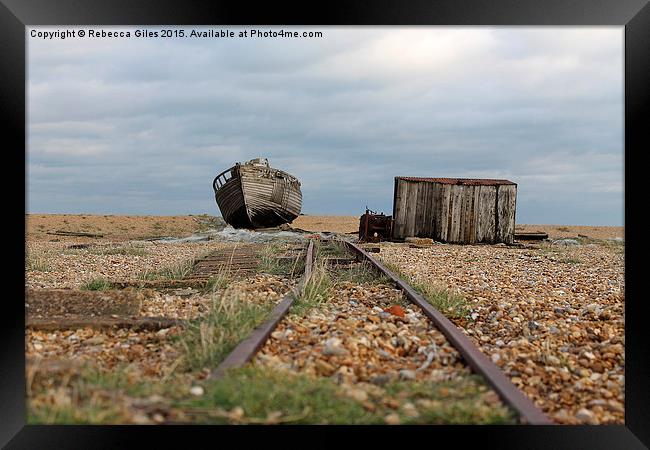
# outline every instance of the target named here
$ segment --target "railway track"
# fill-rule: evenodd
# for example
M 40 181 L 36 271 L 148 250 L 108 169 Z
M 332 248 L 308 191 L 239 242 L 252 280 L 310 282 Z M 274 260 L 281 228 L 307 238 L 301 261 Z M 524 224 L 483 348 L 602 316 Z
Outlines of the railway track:
M 538 407 L 514 385 L 497 366 L 478 349 L 466 335 L 437 310 L 409 284 L 387 268 L 359 245 L 342 240 L 322 241 L 322 245 L 332 243 L 347 251 L 346 255 L 322 255 L 320 262 L 323 267 L 344 270 L 359 263 L 367 263 L 373 270 L 387 278 L 393 286 L 400 290 L 406 299 L 418 308 L 444 336 L 448 342 L 461 356 L 465 364 L 482 377 L 506 405 L 514 411 L 523 424 L 553 424 Z M 316 248 L 314 241 L 310 239 L 308 245 L 288 247 L 289 255 L 271 255 L 275 260 L 290 259 L 296 261 L 304 257 L 304 270 L 295 287 L 277 302 L 264 321 L 235 346 L 212 370 L 207 379 L 219 379 L 229 370 L 239 368 L 250 362 L 267 343 L 273 332 L 283 320 L 309 282 L 315 270 Z M 261 259 L 270 257 L 265 253 L 264 244 L 239 244 L 233 247 L 218 250 L 196 261 L 191 271 L 180 280 L 169 280 L 174 287 L 206 285 L 211 278 L 227 272 L 232 277 L 246 277 L 259 271 Z M 62 318 L 52 323 L 35 318 L 31 320 L 31 327 L 44 329 L 75 328 L 88 325 L 100 328 L 156 329 L 176 325 L 184 326 L 186 322 L 155 317 L 125 318 L 119 316 L 106 319 L 94 318 L 87 323 L 74 318 Z
M 256 353 L 264 344 L 272 332 L 289 310 L 296 297 L 305 286 L 311 276 L 314 262 L 314 242 L 310 240 L 306 251 L 305 258 L 304 270 L 303 274 L 294 290 L 285 295 L 281 301 L 275 306 L 269 315 L 267 320 L 252 331 L 248 337 L 239 343 L 211 374 L 211 378 L 215 378 L 223 375 L 226 370 L 243 366 L 246 363 L 251 360 Z
M 488 384 L 517 415 L 522 423 L 538 425 L 546 425 L 554 423 L 504 375 L 501 369 L 492 362 L 454 325 L 406 282 L 388 269 L 380 262 L 359 246 L 353 243 L 337 239 L 336 244 L 343 246 L 359 261 L 369 263 L 374 270 L 388 278 L 396 287 L 400 289 L 408 300 L 418 307 L 461 355 L 464 360 L 474 371 L 482 376 Z M 310 241 L 306 256 L 305 271 L 296 288 L 282 299 L 273 310 L 266 321 L 258 327 L 227 356 L 211 374 L 211 378 L 221 377 L 227 370 L 240 367 L 252 360 L 255 355 L 265 344 L 273 331 L 286 315 L 299 292 L 304 288 L 312 273 L 314 261 L 314 242 Z M 347 264 L 351 262 L 350 258 L 323 258 L 323 263 L 327 266 Z
M 548 425 L 554 423 L 545 414 L 508 379 L 501 369 L 482 353 L 479 348 L 475 346 L 467 336 L 432 305 L 410 285 L 357 245 L 346 241 L 340 241 L 362 259 L 368 262 L 378 271 L 388 278 L 403 291 L 408 300 L 417 305 L 445 336 L 449 341 L 461 354 L 469 366 L 476 372 L 482 375 L 491 387 L 498 393 L 502 400 L 514 410 L 525 423 L 537 425 Z

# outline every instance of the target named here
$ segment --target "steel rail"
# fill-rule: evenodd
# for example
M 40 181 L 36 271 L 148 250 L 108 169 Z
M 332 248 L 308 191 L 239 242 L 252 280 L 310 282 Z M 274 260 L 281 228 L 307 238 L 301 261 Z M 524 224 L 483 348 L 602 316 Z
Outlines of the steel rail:
M 464 333 L 435 308 L 411 286 L 356 244 L 341 240 L 352 251 L 369 262 L 378 270 L 394 282 L 405 294 L 410 301 L 420 307 L 426 315 L 446 337 L 449 341 L 460 353 L 468 365 L 476 372 L 482 375 L 502 399 L 506 403 L 519 414 L 520 418 L 528 424 L 539 425 L 549 425 L 554 424 L 543 412 L 510 381 L 497 365 L 492 362 Z
M 269 337 L 272 332 L 287 313 L 296 298 L 305 286 L 311 276 L 313 271 L 314 253 L 314 241 L 310 239 L 305 258 L 305 268 L 302 276 L 297 285 L 292 291 L 285 295 L 281 301 L 273 308 L 267 320 L 252 331 L 249 336 L 239 343 L 228 355 L 211 373 L 208 378 L 220 378 L 227 370 L 240 367 L 250 361 L 253 357 L 261 348 Z

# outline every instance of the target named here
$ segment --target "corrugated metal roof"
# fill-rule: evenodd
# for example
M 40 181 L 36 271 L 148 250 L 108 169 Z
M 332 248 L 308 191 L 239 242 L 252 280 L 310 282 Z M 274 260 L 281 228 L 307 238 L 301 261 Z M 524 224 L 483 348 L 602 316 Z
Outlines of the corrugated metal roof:
M 460 185 L 515 185 L 517 184 L 509 180 L 495 179 L 482 179 L 460 178 L 437 178 L 415 177 L 405 177 L 400 176 L 394 178 L 397 179 L 418 182 L 429 182 L 445 184 Z

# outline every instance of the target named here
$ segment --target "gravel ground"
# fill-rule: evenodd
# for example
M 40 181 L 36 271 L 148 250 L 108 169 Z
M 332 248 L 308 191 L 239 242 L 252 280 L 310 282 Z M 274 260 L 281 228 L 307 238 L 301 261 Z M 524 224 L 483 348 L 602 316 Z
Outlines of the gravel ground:
M 101 235 L 106 239 L 119 240 L 141 239 L 156 236 L 186 236 L 200 230 L 203 224 L 208 220 L 210 216 L 136 216 L 114 215 L 57 214 L 26 214 L 26 230 L 32 240 L 43 240 L 60 239 L 61 236 L 50 234 L 61 231 L 68 232 L 87 233 Z M 86 238 L 84 242 L 96 242 L 96 238 Z
M 192 289 L 184 290 L 180 289 L 170 294 L 157 292 L 152 290 L 153 295 L 144 298 L 140 315 L 147 316 L 155 316 L 186 319 L 195 319 L 209 311 L 213 301 L 213 296 L 209 294 L 194 293 L 177 295 L 181 292 L 192 292 Z M 229 292 L 235 293 L 242 300 L 260 302 L 264 303 L 268 301 L 278 302 L 290 288 L 291 282 L 287 279 L 278 275 L 256 274 L 245 279 L 230 283 L 225 290 L 224 295 L 230 295 Z
M 142 376 L 161 377 L 178 356 L 178 350 L 166 339 L 181 332 L 179 326 L 152 332 L 137 332 L 126 329 L 108 330 L 95 330 L 88 328 L 73 330 L 61 330 L 46 332 L 26 330 L 26 356 L 32 363 L 28 364 L 29 372 L 43 370 L 42 361 L 53 360 L 77 366 L 84 363 L 89 363 L 102 370 L 111 370 L 120 365 L 128 365 L 130 372 Z
M 69 248 L 73 245 L 85 245 L 79 240 L 67 240 L 58 242 L 36 241 L 28 240 L 26 247 L 26 286 L 36 288 L 78 288 L 94 279 L 101 278 L 113 281 L 137 280 L 140 275 L 148 271 L 153 272 L 165 267 L 174 267 L 210 252 L 233 244 L 210 241 L 183 243 L 140 242 L 127 244 L 108 241 L 103 241 L 86 248 Z
M 624 227 L 618 226 L 603 226 L 557 225 L 542 225 L 524 224 L 522 225 L 516 224 L 516 232 L 534 232 L 538 231 L 547 233 L 550 239 L 573 238 L 579 235 L 595 239 L 620 239 L 624 238 Z
M 392 381 L 425 381 L 439 382 L 459 380 L 472 372 L 463 362 L 460 355 L 418 309 L 407 305 L 400 291 L 389 285 L 369 284 L 360 285 L 350 282 L 343 282 L 335 287 L 327 302 L 321 307 L 310 310 L 305 317 L 291 314 L 281 322 L 255 359 L 256 363 L 277 369 L 333 378 L 340 384 L 345 395 L 362 403 L 367 410 L 374 410 L 379 405 L 405 409 L 408 415 L 417 416 L 419 407 L 429 407 L 424 399 L 418 403 L 392 398 L 380 387 Z M 481 386 L 481 393 L 476 402 L 476 408 L 505 408 L 493 391 Z M 384 420 L 391 425 L 400 419 L 396 414 L 388 414 Z
M 358 216 L 320 216 L 302 215 L 295 219 L 289 226 L 310 231 L 330 232 L 341 233 L 358 232 L 359 228 L 359 218 L 361 214 Z
M 156 332 L 131 331 L 125 329 L 100 331 L 87 328 L 75 330 L 65 330 L 50 332 L 27 330 L 27 354 L 28 358 L 43 359 L 59 358 L 66 359 L 89 358 L 95 361 L 103 368 L 109 369 L 118 362 L 142 364 L 156 360 L 159 365 L 171 361 L 165 356 L 169 349 L 165 345 L 161 346 L 161 337 L 166 337 L 170 331 L 177 333 L 181 328 L 174 327 Z M 186 297 L 161 293 L 150 289 L 131 294 L 137 297 L 137 301 L 141 302 L 140 315 L 177 318 L 182 319 L 194 319 L 208 312 L 213 296 L 205 294 Z M 277 276 L 261 274 L 232 283 L 225 290 L 225 294 L 229 291 L 237 292 L 240 298 L 255 301 L 278 301 L 288 289 L 287 280 Z M 124 292 L 115 291 L 91 292 L 91 294 L 109 297 L 118 294 L 124 297 Z M 64 310 L 60 304 L 65 301 L 65 296 L 58 295 L 57 300 L 59 310 Z M 59 317 L 66 314 L 53 314 Z
M 433 245 L 429 248 L 411 248 L 402 244 L 382 243 L 379 259 L 396 266 L 415 281 L 429 283 L 456 290 L 468 300 L 471 311 L 466 318 L 452 319 L 532 400 L 559 423 L 622 424 L 624 420 L 624 265 L 623 245 L 612 241 L 592 242 L 581 245 L 564 246 L 547 243 L 529 245 L 525 248 L 511 248 L 500 245 L 490 246 Z
M 437 245 L 417 250 L 398 244 L 382 244 L 380 259 L 395 264 L 414 279 L 455 289 L 468 299 L 471 311 L 466 318 L 453 319 L 514 382 L 559 423 L 624 423 L 624 287 L 622 227 L 527 226 L 517 229 L 548 232 L 552 238 L 573 238 L 580 233 L 582 245 L 529 244 L 523 249 L 494 246 Z M 341 284 L 326 307 L 310 311 L 305 318 L 290 316 L 280 325 L 257 358 L 258 363 L 335 378 L 349 397 L 359 400 L 371 409 L 379 398 L 394 403 L 394 407 L 416 415 L 421 405 L 385 397 L 381 386 L 390 380 L 444 380 L 469 374 L 457 353 L 418 310 L 405 304 L 399 293 L 389 286 Z M 149 234 L 185 236 L 206 226 L 192 217 L 28 216 L 29 235 L 26 245 L 26 288 L 78 288 L 97 278 L 118 281 L 137 280 L 143 273 L 177 266 L 232 243 L 214 242 L 167 243 L 127 240 Z M 35 376 L 47 384 L 51 367 L 89 363 L 106 372 L 125 367 L 133 377 L 163 377 L 172 367 L 179 353 L 168 338 L 182 331 L 177 326 L 156 332 L 81 329 L 50 332 L 26 331 L 29 384 Z M 140 315 L 190 319 L 202 315 L 211 307 L 211 296 L 189 288 L 162 292 L 143 290 L 139 295 Z M 280 276 L 258 275 L 228 285 L 246 298 L 279 300 L 292 282 Z M 345 232 L 358 230 L 358 217 L 300 216 L 291 226 L 308 230 Z M 76 238 L 47 235 L 47 231 L 60 230 L 105 233 L 104 239 Z M 484 390 L 482 405 L 503 407 L 492 391 Z M 383 311 L 398 304 L 403 305 L 404 318 L 399 310 Z M 385 420 L 395 424 L 395 414 Z M 609 239 L 600 242 L 583 237 Z

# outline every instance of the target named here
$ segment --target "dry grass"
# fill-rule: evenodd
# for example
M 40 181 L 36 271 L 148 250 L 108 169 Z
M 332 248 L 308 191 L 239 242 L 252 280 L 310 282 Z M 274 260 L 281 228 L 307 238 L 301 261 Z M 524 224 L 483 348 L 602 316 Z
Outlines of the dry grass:
M 51 256 L 50 252 L 44 250 L 26 249 L 25 256 L 25 270 L 32 271 L 47 272 L 51 270 L 50 258 Z
M 215 368 L 228 353 L 257 326 L 265 319 L 271 308 L 271 304 L 262 304 L 241 300 L 236 292 L 224 293 L 214 294 L 212 307 L 209 313 L 191 325 L 181 338 L 180 344 L 183 351 L 183 355 L 178 367 L 182 370 L 200 370 L 204 368 Z
M 297 296 L 291 308 L 291 313 L 299 315 L 303 315 L 311 309 L 318 306 L 327 301 L 333 286 L 333 282 L 323 261 L 316 260 L 312 272 L 311 276 Z
M 258 267 L 258 271 L 273 275 L 280 275 L 294 277 L 301 275 L 304 270 L 304 258 L 302 255 L 298 255 L 291 261 L 279 259 L 278 256 L 286 254 L 288 245 L 284 243 L 272 243 L 265 246 L 260 256 L 260 263 Z
M 455 318 L 465 318 L 469 313 L 470 309 L 467 301 L 462 295 L 455 293 L 444 287 L 418 280 L 413 277 L 406 274 L 401 268 L 394 264 L 384 262 L 385 265 L 393 272 L 405 280 L 432 305 L 442 313 L 448 317 Z
M 112 288 L 112 284 L 109 280 L 102 278 L 96 278 L 84 284 L 81 288 L 83 290 L 109 290 Z
M 195 258 L 190 260 L 182 262 L 178 264 L 153 271 L 149 270 L 145 270 L 140 276 L 141 280 L 151 281 L 164 280 L 179 280 L 190 274 L 193 268 L 195 263 L 198 258 Z

